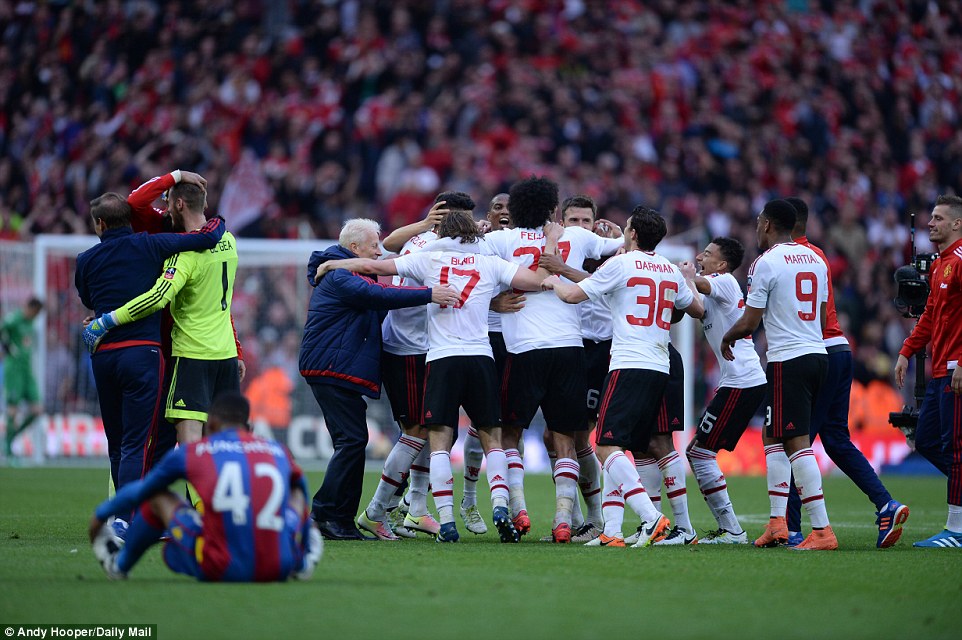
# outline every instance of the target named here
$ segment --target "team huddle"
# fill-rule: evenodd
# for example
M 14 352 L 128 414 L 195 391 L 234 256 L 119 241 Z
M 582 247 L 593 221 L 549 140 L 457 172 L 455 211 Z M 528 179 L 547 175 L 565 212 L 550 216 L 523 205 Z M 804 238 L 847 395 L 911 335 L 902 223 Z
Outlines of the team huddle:
M 204 580 L 267 581 L 310 577 L 325 539 L 344 540 L 396 540 L 424 533 L 445 544 L 460 541 L 455 509 L 468 533 L 485 534 L 489 528 L 478 508 L 477 484 L 484 459 L 494 527 L 502 543 L 516 543 L 531 531 L 524 486 L 523 433 L 541 409 L 555 489 L 555 515 L 547 542 L 619 547 L 734 543 L 817 551 L 837 549 L 811 441 L 820 436 L 826 452 L 876 506 L 879 548 L 896 544 L 910 509 L 892 497 L 849 436 L 847 415 L 853 370 L 851 348 L 838 323 L 827 259 L 805 236 L 809 208 L 798 198 L 768 201 L 758 216 L 756 235 L 761 254 L 749 268 L 746 297 L 734 275 L 746 251 L 734 238 L 716 237 L 691 261 L 675 265 L 656 251 L 668 228 L 658 211 L 637 206 L 624 229 L 597 217 L 592 198 L 577 195 L 560 203 L 561 224 L 552 222 L 559 207 L 558 186 L 546 178 L 525 178 L 492 199 L 486 218 L 476 222 L 472 197 L 462 192 L 441 192 L 424 220 L 393 231 L 382 244 L 398 257 L 381 259 L 380 226 L 365 218 L 345 222 L 337 245 L 311 255 L 306 274 L 312 287 L 299 367 L 323 414 L 335 449 L 321 487 L 309 502 L 304 475 L 283 446 L 248 433 L 249 404 L 238 391 L 245 369 L 230 314 L 237 244 L 220 219 L 205 220 L 206 184 L 199 175 L 177 171 L 144 184 L 127 198 L 108 193 L 90 203 L 100 244 L 78 256 L 76 283 L 82 301 L 97 314 L 84 323 L 107 435 L 115 497 L 98 506 L 89 526 L 95 554 L 110 578 L 124 578 L 149 547 L 165 539 L 164 559 L 172 570 Z M 760 408 L 766 416 L 763 437 L 771 518 L 753 541 L 738 520 L 716 454 L 734 448 Z M 684 429 L 684 359 L 670 343 L 670 327 L 687 315 L 699 320 L 720 368 L 720 380 L 683 458 L 674 446 L 673 433 Z M 951 485 L 947 529 L 915 546 L 962 546 L 959 464 L 942 460 L 932 446 L 940 426 L 957 420 L 961 379 L 943 344 L 939 383 L 956 402 L 923 406 L 919 451 L 943 463 Z M 359 511 L 367 440 L 364 396 L 378 397 L 382 380 L 401 431 L 368 507 Z M 933 213 L 929 234 L 962 260 L 962 200 L 943 195 Z M 718 527 L 699 539 L 689 517 L 685 458 Z M 462 408 L 469 419 L 461 500 L 456 504 L 451 454 Z M 926 311 L 937 315 L 957 289 L 948 262 Z M 934 329 L 923 321 L 907 342 L 895 372 L 901 382 L 910 353 L 924 346 Z M 763 321 L 767 339 L 766 368 L 762 366 L 751 336 Z M 186 480 L 188 501 L 167 489 L 174 480 Z M 166 213 L 150 205 L 163 192 L 169 204 Z M 624 533 L 625 506 L 635 513 L 628 536 Z M 802 535 L 801 508 L 807 512 L 812 532 Z M 166 396 L 164 415 L 177 429 L 160 425 L 160 407 Z M 437 519 L 427 509 L 427 492 L 433 496 Z M 380 284 L 376 276 L 394 276 L 393 285 Z M 166 320 L 154 313 L 169 303 Z
M 655 250 L 667 231 L 664 219 L 650 208 L 636 207 L 623 233 L 606 220 L 595 220 L 595 203 L 583 195 L 561 203 L 562 226 L 551 222 L 558 205 L 558 186 L 544 178 L 529 178 L 493 199 L 484 224 L 475 224 L 471 197 L 459 192 L 440 193 L 426 220 L 392 232 L 383 245 L 400 256 L 382 261 L 373 256 L 313 262 L 307 274 L 315 282 L 340 269 L 365 276 L 395 276 L 394 287 L 453 285 L 458 297 L 454 304 L 409 303 L 388 312 L 383 324 L 383 380 L 403 434 L 388 458 L 373 499 L 356 519 L 356 526 L 385 541 L 425 532 L 441 542 L 458 542 L 450 453 L 462 406 L 471 422 L 465 446 L 465 488 L 459 511 L 466 530 L 479 535 L 488 529 L 477 509 L 475 485 L 482 455 L 486 460 L 494 523 L 502 542 L 518 542 L 531 528 L 524 495 L 524 467 L 518 443 L 540 407 L 546 424 L 545 443 L 552 463 L 556 505 L 550 541 L 605 546 L 749 543 L 736 515 L 716 458 L 719 449 L 733 450 L 759 407 L 766 406 L 765 449 L 772 518 L 755 545 L 817 550 L 838 548 L 827 514 L 811 438 L 848 388 L 822 388 L 829 369 L 847 367 L 851 385 L 851 351 L 836 322 L 826 260 L 802 238 L 807 212 L 802 202 L 770 201 L 759 215 L 758 238 L 763 254 L 751 267 L 748 300 L 731 272 L 740 266 L 745 250 L 735 239 L 715 238 L 693 263 L 672 264 Z M 721 381 L 685 454 L 718 527 L 699 541 L 689 518 L 684 461 L 673 445 L 672 432 L 683 429 L 683 361 L 670 342 L 669 328 L 686 314 L 699 319 L 721 367 Z M 897 542 L 909 509 L 892 498 L 856 448 L 853 476 L 878 508 L 879 548 Z M 315 518 L 328 539 L 357 539 L 348 527 L 316 513 Z M 767 372 L 761 365 L 750 336 L 764 318 L 768 337 Z M 622 532 L 626 504 L 641 522 L 627 538 Z M 813 524 L 810 536 L 801 537 L 800 504 Z M 439 519 L 428 514 L 425 497 L 430 486 Z M 661 511 L 663 486 L 674 524 Z M 375 235 L 378 229 L 373 221 L 353 221 Z

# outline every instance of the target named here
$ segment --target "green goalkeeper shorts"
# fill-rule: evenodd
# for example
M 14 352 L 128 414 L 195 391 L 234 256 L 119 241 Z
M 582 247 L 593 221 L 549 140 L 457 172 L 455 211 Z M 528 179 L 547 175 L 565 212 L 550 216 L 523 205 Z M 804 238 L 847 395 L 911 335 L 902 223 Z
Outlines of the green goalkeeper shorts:
M 23 402 L 34 404 L 39 403 L 39 394 L 38 387 L 29 363 L 18 363 L 9 358 L 5 361 L 3 375 L 6 400 L 8 405 L 14 405 Z

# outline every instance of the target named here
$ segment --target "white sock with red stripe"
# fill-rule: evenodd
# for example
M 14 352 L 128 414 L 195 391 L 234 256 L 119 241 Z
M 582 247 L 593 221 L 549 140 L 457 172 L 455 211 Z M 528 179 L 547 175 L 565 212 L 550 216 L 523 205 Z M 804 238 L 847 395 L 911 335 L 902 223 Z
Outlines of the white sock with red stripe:
M 580 500 L 575 499 L 573 503 L 571 522 L 572 529 L 576 529 L 580 527 L 584 524 L 584 516 L 582 512 Z M 547 451 L 553 480 L 554 482 L 554 470 L 558 459 L 555 451 Z M 583 464 L 579 457 L 579 464 L 581 464 L 583 469 Z M 579 485 L 580 483 L 580 475 L 579 477 Z
M 578 499 L 578 480 L 580 473 L 580 466 L 577 461 L 569 458 L 561 458 L 556 463 L 553 475 L 556 492 L 556 513 L 553 526 L 557 526 L 563 522 L 571 526 L 573 505 Z
M 504 450 L 497 448 L 492 448 L 487 453 L 487 461 L 486 474 L 490 489 L 492 507 L 508 506 L 509 492 L 507 481 L 507 460 Z
M 454 483 L 451 463 L 450 452 L 446 451 L 433 451 L 430 456 L 430 476 L 433 497 L 438 513 L 438 519 L 441 524 L 454 522 L 453 500 L 453 489 Z
M 423 448 L 426 441 L 422 439 L 406 435 L 402 434 L 385 461 L 380 480 L 367 510 L 368 517 L 374 520 L 383 521 L 385 517 L 385 511 L 389 505 L 391 498 L 401 486 L 410 471 L 412 464 Z
M 717 454 L 709 450 L 694 446 L 687 451 L 687 456 L 700 490 L 720 529 L 734 533 L 741 533 L 742 529 L 734 512 L 727 489 L 727 482 L 717 462 Z
M 604 534 L 609 537 L 623 537 L 624 499 L 618 484 L 617 485 L 607 472 L 603 473 L 604 481 L 604 494 L 602 506 L 602 512 L 604 521 L 603 530 Z
M 464 459 L 464 488 L 462 506 L 467 507 L 477 504 L 477 483 L 479 478 L 483 456 L 483 449 L 479 439 L 478 434 L 474 427 L 470 426 L 467 431 L 467 436 L 464 443 L 463 453 Z
M 766 471 L 770 504 L 770 517 L 785 517 L 792 471 L 792 466 L 781 444 L 764 446 L 766 465 Z
M 798 451 L 789 458 L 799 497 L 809 516 L 813 529 L 821 529 L 829 526 L 829 521 L 823 495 L 821 474 L 813 452 L 811 448 L 806 448 Z
M 515 516 L 522 511 L 526 510 L 526 503 L 524 491 L 524 466 L 523 459 L 519 450 L 514 448 L 504 449 L 507 465 L 507 481 L 509 492 L 509 505 L 512 516 Z
M 669 502 L 674 516 L 674 522 L 676 526 L 690 533 L 695 533 L 690 518 L 687 501 L 686 474 L 685 466 L 682 457 L 674 451 L 658 461 L 658 466 L 664 479 L 664 484 Z
M 577 451 L 578 462 L 580 466 L 579 486 L 587 508 L 587 516 L 586 521 L 600 528 L 604 520 L 602 512 L 601 469 L 595 453 L 590 445 L 581 450 Z M 580 512 L 580 502 L 576 500 L 576 512 Z M 574 513 L 573 519 L 577 519 L 578 513 Z
M 409 512 L 412 516 L 419 517 L 427 514 L 427 494 L 430 483 L 430 452 L 428 447 L 424 447 L 412 464 L 409 479 L 408 501 L 410 505 Z
M 620 488 L 626 504 L 637 514 L 643 522 L 653 522 L 662 515 L 654 506 L 640 480 L 634 467 L 623 452 L 618 451 L 608 456 L 604 464 L 604 470 Z
M 635 468 L 641 482 L 648 492 L 648 496 L 656 509 L 661 511 L 661 489 L 663 482 L 663 476 L 657 461 L 652 457 L 646 456 L 642 457 L 635 457 Z

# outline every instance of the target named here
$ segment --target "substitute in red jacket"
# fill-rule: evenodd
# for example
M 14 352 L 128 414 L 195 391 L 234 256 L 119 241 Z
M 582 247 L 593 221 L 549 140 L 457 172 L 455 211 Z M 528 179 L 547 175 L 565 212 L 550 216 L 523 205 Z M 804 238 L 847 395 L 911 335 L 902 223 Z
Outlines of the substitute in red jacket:
M 938 197 L 928 225 L 930 238 L 940 249 L 940 255 L 932 264 L 929 281 L 931 290 L 922 316 L 900 351 L 895 370 L 898 386 L 902 386 L 908 366 L 908 358 L 931 342 L 932 360 L 932 377 L 921 406 L 916 435 L 916 449 L 948 477 L 948 517 L 945 530 L 913 545 L 919 547 L 962 548 L 962 369 L 958 366 L 962 355 L 962 322 L 959 315 L 962 310 L 962 197 L 942 195 Z
M 354 219 L 347 222 L 340 233 L 339 245 L 312 254 L 308 266 L 308 280 L 315 288 L 311 297 L 299 357 L 300 372 L 308 383 L 324 415 L 334 449 L 321 487 L 313 498 L 313 513 L 323 536 L 330 539 L 364 539 L 353 522 L 358 510 L 362 489 L 365 453 L 368 437 L 364 396 L 378 398 L 380 394 L 381 323 L 388 310 L 431 303 L 454 304 L 460 299 L 458 293 L 450 287 L 400 287 L 383 285 L 368 276 L 340 269 L 332 271 L 315 284 L 316 267 L 328 260 L 360 257 L 374 259 L 381 255 L 379 240 L 380 226 L 372 220 Z

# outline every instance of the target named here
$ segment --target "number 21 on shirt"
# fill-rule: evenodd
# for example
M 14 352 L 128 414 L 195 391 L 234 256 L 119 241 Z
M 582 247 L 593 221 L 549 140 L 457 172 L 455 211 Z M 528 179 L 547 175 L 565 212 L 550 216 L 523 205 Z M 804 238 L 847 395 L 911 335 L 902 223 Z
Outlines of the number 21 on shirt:
M 516 257 L 520 257 L 524 255 L 530 255 L 534 258 L 532 264 L 528 265 L 528 270 L 537 271 L 544 246 L 540 247 L 528 246 L 522 246 L 515 249 L 512 255 Z M 570 241 L 562 241 L 557 244 L 559 254 L 563 262 L 566 262 L 571 249 L 571 245 Z

